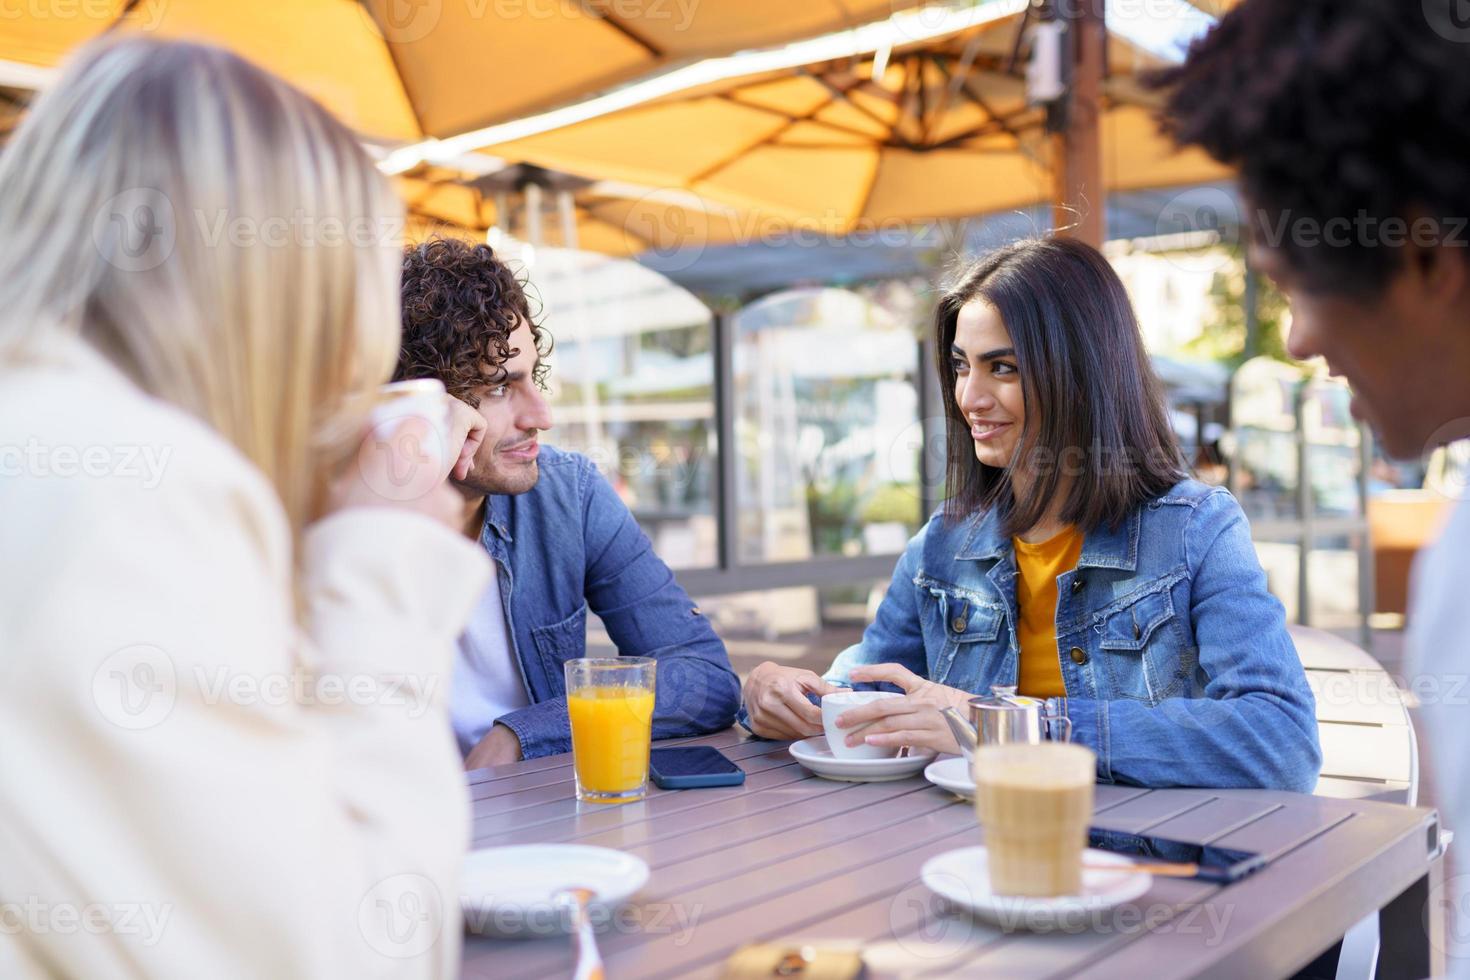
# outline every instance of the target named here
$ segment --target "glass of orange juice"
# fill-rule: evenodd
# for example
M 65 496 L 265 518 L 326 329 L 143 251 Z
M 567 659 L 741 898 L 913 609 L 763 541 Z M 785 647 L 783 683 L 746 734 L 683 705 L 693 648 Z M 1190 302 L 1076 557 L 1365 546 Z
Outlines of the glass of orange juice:
M 647 788 L 652 720 L 654 711 L 656 660 L 642 657 L 582 658 L 567 661 L 564 667 L 578 800 L 596 803 L 625 803 L 643 799 Z

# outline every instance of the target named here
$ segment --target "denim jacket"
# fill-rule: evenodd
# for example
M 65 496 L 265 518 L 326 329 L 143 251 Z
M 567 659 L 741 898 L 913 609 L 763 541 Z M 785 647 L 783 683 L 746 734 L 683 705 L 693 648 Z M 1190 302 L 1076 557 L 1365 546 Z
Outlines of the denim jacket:
M 1283 607 L 1268 591 L 1243 512 L 1228 491 L 1187 480 L 1132 513 L 1120 526 L 1087 532 L 1077 568 L 1057 577 L 1056 642 L 1067 697 L 1048 700 L 1047 709 L 1071 719 L 1074 739 L 1097 752 L 1099 780 L 1148 786 L 1255 787 L 1311 792 L 1321 763 L 1313 696 L 1285 625 Z M 1014 552 L 994 513 L 950 523 L 937 514 L 913 537 L 895 571 L 888 593 L 860 642 L 839 654 L 826 676 L 845 683 L 850 669 L 859 664 L 895 662 L 937 683 L 985 694 L 993 684 L 1017 684 L 1019 658 Z
M 498 718 L 516 734 L 526 759 L 571 751 L 563 665 L 567 660 L 586 656 L 587 610 L 599 616 L 620 655 L 653 657 L 658 661 L 653 737 L 664 738 L 707 733 L 729 727 L 739 704 L 740 686 L 721 640 L 657 555 L 626 506 L 588 458 L 544 445 L 539 456 L 540 477 L 534 489 L 521 495 L 489 495 L 480 540 L 498 566 L 501 597 L 514 652 L 531 705 Z

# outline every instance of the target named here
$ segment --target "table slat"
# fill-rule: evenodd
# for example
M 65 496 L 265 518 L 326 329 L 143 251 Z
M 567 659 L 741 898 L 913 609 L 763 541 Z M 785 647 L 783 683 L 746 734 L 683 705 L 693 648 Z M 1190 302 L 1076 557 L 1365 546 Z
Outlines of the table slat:
M 917 877 L 925 859 L 982 839 L 970 805 L 918 778 L 886 783 L 842 783 L 816 778 L 792 763 L 783 745 L 728 732 L 683 742 L 716 744 L 747 768 L 747 785 L 725 789 L 652 792 L 646 801 L 616 808 L 576 804 L 567 757 L 501 767 L 476 781 L 476 840 L 482 844 L 573 841 L 623 849 L 648 861 L 653 875 L 628 912 L 637 927 L 612 928 L 599 939 L 610 977 L 718 977 L 728 956 L 746 943 L 770 941 L 859 946 L 872 977 L 1227 976 L 1289 974 L 1368 911 L 1388 901 L 1427 872 L 1426 829 L 1434 814 L 1362 800 L 1337 800 L 1276 791 L 1155 789 L 1101 785 L 1096 788 L 1094 824 L 1256 851 L 1273 859 L 1259 874 L 1226 888 L 1192 880 L 1156 879 L 1142 899 L 1072 933 L 1006 932 L 948 908 Z M 522 942 L 471 937 L 466 940 L 463 976 L 504 978 L 570 975 L 574 947 L 566 936 Z

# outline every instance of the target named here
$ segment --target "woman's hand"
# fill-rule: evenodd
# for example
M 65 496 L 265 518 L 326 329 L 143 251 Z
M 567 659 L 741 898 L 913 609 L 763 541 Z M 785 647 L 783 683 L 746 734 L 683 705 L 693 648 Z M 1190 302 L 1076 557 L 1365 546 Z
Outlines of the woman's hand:
M 744 684 L 743 697 L 751 730 L 761 736 L 774 739 L 797 739 L 815 736 L 823 732 L 821 709 L 807 700 L 806 693 L 821 695 L 842 689 L 828 684 L 812 671 L 765 662 L 754 668 Z
M 840 729 L 856 729 L 845 738 L 848 746 L 867 744 L 886 747 L 909 747 L 958 754 L 961 750 L 940 711 L 946 707 L 963 708 L 974 695 L 970 692 L 936 683 L 920 677 L 901 665 L 890 663 L 853 667 L 849 675 L 852 682 L 887 682 L 900 687 L 905 694 L 901 697 L 880 699 L 842 713 L 835 721 Z
M 408 415 L 377 426 L 367 432 L 353 462 L 332 488 L 330 512 L 352 507 L 384 507 L 424 514 L 458 531 L 463 523 L 464 499 L 447 478 L 465 479 L 487 430 L 485 420 L 468 405 L 452 397 L 447 399 L 448 425 L 448 445 L 440 445 L 441 431 L 429 419 Z

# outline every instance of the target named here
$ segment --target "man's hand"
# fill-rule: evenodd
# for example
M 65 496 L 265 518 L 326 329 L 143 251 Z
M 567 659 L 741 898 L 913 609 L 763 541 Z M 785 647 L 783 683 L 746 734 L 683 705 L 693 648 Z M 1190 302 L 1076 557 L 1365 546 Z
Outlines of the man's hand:
M 479 743 L 469 754 L 465 761 L 465 767 L 467 771 L 515 762 L 522 759 L 521 746 L 515 733 L 507 726 L 498 723 L 493 725 Z
M 776 739 L 799 739 L 821 734 L 823 730 L 820 708 L 810 703 L 805 695 L 809 692 L 820 695 L 842 690 L 827 683 L 812 671 L 766 662 L 755 668 L 745 682 L 743 696 L 751 729 L 760 736 Z
M 474 458 L 486 435 L 487 424 L 482 416 L 465 402 L 451 396 L 448 400 L 450 421 L 448 446 L 452 449 L 458 446 L 458 453 L 451 468 L 449 476 L 457 481 L 466 479 L 473 465 Z
M 877 664 L 852 668 L 849 678 L 854 682 L 889 682 L 904 690 L 904 697 L 880 699 L 842 713 L 835 721 L 840 729 L 855 729 L 845 739 L 849 746 L 868 744 L 887 747 L 907 746 L 947 753 L 960 753 L 960 748 L 940 711 L 945 707 L 963 708 L 974 695 L 965 691 L 926 680 L 899 664 Z

